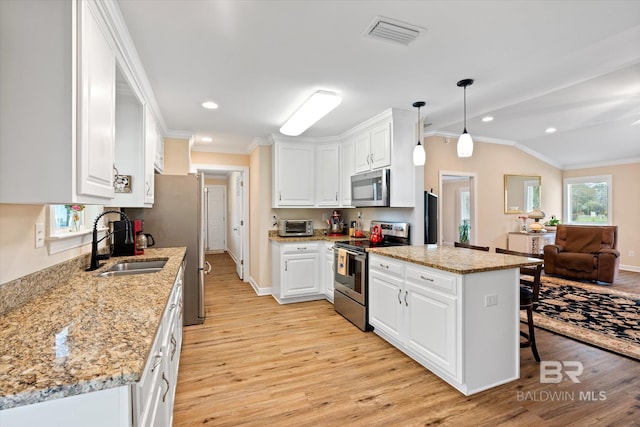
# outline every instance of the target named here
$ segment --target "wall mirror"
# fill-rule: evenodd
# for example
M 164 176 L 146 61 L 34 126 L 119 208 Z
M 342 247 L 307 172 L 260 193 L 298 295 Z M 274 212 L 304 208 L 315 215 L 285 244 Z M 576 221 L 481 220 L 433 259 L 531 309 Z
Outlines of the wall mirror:
M 504 189 L 505 213 L 510 214 L 524 213 L 532 211 L 536 207 L 540 207 L 541 195 L 541 176 L 519 175 L 504 175 Z

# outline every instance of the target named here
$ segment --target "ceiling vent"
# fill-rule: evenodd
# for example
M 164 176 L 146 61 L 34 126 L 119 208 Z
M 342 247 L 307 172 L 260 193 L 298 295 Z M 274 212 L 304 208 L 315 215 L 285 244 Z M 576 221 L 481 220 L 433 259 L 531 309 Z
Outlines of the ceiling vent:
M 389 18 L 380 16 L 377 16 L 365 30 L 363 34 L 366 36 L 381 39 L 395 43 L 407 45 L 417 38 L 420 33 L 424 28 Z

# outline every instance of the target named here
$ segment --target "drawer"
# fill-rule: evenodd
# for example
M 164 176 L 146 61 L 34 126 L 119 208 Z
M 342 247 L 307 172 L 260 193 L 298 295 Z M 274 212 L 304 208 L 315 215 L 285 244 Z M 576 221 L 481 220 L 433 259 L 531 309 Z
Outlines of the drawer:
M 320 243 L 316 242 L 298 242 L 296 243 L 291 243 L 283 244 L 281 250 L 284 253 L 298 253 L 315 252 L 319 252 L 320 248 Z
M 393 275 L 393 276 L 402 277 L 403 273 L 403 267 L 402 263 L 393 260 L 389 258 L 371 255 L 369 261 L 369 269 Z
M 406 272 L 406 280 L 410 281 L 416 284 L 421 284 L 430 288 L 439 290 L 450 295 L 456 295 L 456 277 L 436 272 L 430 269 L 423 268 L 407 267 Z
M 148 360 L 140 380 L 134 387 L 135 398 L 134 402 L 135 406 L 135 411 L 138 418 L 146 411 L 147 411 L 162 372 L 164 364 L 163 362 L 162 341 L 162 337 L 164 334 L 163 325 L 161 324 L 153 346 L 150 352 Z

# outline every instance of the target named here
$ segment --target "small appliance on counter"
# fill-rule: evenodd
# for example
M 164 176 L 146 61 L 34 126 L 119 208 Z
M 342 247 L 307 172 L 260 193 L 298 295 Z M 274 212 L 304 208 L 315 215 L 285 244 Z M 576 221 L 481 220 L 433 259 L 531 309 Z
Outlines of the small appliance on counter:
M 331 217 L 329 221 L 329 236 L 339 236 L 344 235 L 344 223 L 340 213 L 338 210 L 334 210 Z
M 132 233 L 134 238 L 134 242 L 129 244 L 125 243 L 126 233 L 126 220 L 113 221 L 113 251 L 112 256 L 123 256 L 140 255 L 144 254 L 144 248 L 139 247 L 138 242 L 139 235 L 143 233 L 143 221 L 139 219 L 131 220 L 133 227 Z
M 290 237 L 309 236 L 313 236 L 314 233 L 313 220 L 307 219 L 309 220 L 278 220 L 278 235 L 281 237 Z

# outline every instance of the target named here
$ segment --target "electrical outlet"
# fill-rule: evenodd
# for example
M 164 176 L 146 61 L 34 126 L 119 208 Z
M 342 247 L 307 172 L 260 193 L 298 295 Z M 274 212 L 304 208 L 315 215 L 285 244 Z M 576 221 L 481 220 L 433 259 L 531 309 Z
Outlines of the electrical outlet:
M 45 236 L 45 230 L 44 223 L 36 223 L 35 226 L 35 248 L 40 248 L 44 246 Z
M 492 295 L 486 295 L 485 298 L 485 305 L 486 307 L 499 305 L 498 304 L 498 295 L 494 294 L 490 294 Z
M 635 252 L 634 250 L 630 250 L 629 252 L 629 256 L 631 257 L 635 256 Z

